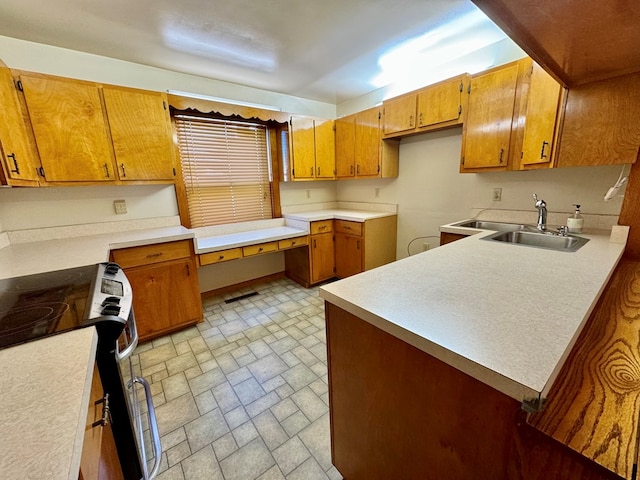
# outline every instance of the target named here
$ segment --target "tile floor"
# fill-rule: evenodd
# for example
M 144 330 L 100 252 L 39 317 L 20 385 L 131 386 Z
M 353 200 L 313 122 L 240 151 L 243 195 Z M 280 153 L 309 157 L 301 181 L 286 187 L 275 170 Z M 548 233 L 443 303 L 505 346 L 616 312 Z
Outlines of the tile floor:
M 196 326 L 140 345 L 131 357 L 134 363 L 151 385 L 163 448 L 159 480 L 255 480 L 281 479 L 294 480 L 338 480 L 343 478 L 331 463 L 330 450 L 324 305 L 317 288 L 305 289 L 286 278 L 219 297 L 206 299 L 203 303 L 204 321 Z M 254 291 L 259 294 L 228 304 L 224 300 Z

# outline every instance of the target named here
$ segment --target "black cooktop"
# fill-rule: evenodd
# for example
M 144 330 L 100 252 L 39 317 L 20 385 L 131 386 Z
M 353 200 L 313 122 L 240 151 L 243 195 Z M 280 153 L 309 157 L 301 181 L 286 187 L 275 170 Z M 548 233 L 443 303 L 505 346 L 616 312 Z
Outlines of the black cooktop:
M 86 266 L 0 280 L 0 349 L 46 336 L 74 329 L 82 326 L 86 304 L 98 271 L 98 265 Z

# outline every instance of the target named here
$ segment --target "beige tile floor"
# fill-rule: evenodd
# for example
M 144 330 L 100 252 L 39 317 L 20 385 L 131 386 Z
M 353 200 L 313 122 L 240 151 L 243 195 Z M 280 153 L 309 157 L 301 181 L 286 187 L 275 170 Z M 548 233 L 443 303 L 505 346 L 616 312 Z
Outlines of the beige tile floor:
M 337 480 L 343 478 L 331 463 L 330 450 L 324 305 L 317 288 L 305 289 L 286 278 L 203 301 L 204 321 L 196 326 L 140 345 L 131 357 L 137 369 L 151 384 L 163 449 L 159 480 L 181 479 L 190 480 L 278 480 Z M 259 294 L 230 304 L 224 300 L 254 291 Z

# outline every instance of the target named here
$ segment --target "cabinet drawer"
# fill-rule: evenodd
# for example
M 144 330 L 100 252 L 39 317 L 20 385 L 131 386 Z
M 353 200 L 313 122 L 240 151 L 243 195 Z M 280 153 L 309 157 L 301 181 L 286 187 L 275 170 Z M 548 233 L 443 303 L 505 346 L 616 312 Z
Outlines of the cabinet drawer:
M 278 242 L 270 242 L 256 245 L 252 245 L 243 247 L 243 256 L 249 256 L 266 253 L 273 252 L 278 250 Z
M 218 263 L 231 260 L 242 258 L 242 248 L 234 248 L 225 250 L 207 253 L 199 255 L 199 262 L 201 266 Z
M 310 229 L 312 235 L 321 233 L 325 233 L 333 231 L 333 220 L 325 220 L 321 221 L 311 222 Z
M 172 242 L 113 250 L 111 254 L 114 261 L 124 268 L 146 265 L 182 258 L 186 258 L 190 256 L 190 244 L 191 240 L 184 240 L 182 241 Z
M 308 245 L 308 236 L 299 237 L 288 239 L 280 240 L 278 243 L 278 249 L 281 250 L 297 247 L 301 246 Z
M 352 235 L 361 236 L 362 232 L 362 223 L 358 222 L 341 220 L 335 220 L 335 232 L 337 233 L 348 234 Z

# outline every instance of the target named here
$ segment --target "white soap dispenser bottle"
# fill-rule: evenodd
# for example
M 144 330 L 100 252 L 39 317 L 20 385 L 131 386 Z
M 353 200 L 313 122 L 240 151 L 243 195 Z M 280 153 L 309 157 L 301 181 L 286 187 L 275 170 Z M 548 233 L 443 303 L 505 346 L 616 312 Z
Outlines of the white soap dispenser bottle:
M 574 214 L 567 219 L 567 226 L 570 233 L 581 233 L 583 228 L 584 219 L 580 213 L 580 204 L 574 204 L 575 210 Z

